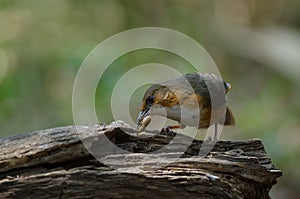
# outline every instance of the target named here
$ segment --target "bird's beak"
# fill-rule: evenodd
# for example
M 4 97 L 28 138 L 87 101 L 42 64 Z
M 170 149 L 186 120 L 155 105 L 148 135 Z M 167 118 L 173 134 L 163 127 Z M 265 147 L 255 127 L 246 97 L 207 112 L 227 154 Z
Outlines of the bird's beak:
M 145 117 L 149 115 L 150 108 L 146 108 L 145 110 L 141 111 L 140 112 L 137 119 L 137 129 L 139 129 L 141 124 L 141 123 Z

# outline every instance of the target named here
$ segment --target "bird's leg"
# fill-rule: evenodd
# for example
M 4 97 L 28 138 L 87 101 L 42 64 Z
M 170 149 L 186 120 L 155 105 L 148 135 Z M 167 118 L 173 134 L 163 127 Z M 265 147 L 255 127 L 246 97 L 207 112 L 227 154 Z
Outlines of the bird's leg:
M 217 138 L 218 134 L 218 126 L 217 125 L 219 124 L 215 123 L 214 125 L 215 129 L 213 141 L 218 141 L 218 136 Z
M 213 137 L 209 136 L 203 143 L 209 146 L 210 145 L 211 145 L 217 142 L 218 140 L 218 127 L 217 125 L 219 124 L 215 123 L 214 124 L 214 135 Z

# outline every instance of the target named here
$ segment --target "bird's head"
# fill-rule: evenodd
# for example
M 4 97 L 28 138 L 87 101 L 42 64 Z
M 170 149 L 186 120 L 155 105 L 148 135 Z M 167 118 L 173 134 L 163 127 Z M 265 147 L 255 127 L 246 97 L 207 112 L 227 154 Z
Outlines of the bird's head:
M 137 128 L 139 129 L 140 125 L 144 118 L 145 118 L 151 114 L 159 114 L 159 112 L 163 112 L 164 107 L 165 108 L 172 107 L 177 104 L 178 104 L 178 101 L 174 93 L 169 89 L 166 86 L 158 84 L 154 84 L 148 89 L 144 95 L 142 102 L 142 106 L 141 106 L 137 121 Z

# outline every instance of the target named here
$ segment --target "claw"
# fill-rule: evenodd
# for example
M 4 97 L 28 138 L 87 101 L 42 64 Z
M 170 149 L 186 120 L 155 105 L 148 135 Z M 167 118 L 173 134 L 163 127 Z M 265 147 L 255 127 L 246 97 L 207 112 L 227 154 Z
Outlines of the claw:
M 172 130 L 174 126 L 168 126 L 163 128 L 162 128 L 160 132 L 160 134 L 171 137 L 174 137 L 175 136 L 175 132 L 172 131 Z

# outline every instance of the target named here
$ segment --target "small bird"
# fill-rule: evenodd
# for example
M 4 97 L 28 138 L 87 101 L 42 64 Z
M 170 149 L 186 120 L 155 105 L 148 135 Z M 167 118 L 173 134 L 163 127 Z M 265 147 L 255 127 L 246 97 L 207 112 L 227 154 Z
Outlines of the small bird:
M 207 73 L 188 73 L 176 79 L 169 80 L 164 82 L 152 85 L 145 93 L 143 98 L 140 112 L 137 121 L 137 126 L 138 132 L 145 130 L 151 120 L 151 115 L 158 115 L 166 117 L 173 120 L 178 121 L 179 125 L 169 126 L 162 129 L 165 131 L 170 131 L 170 129 L 183 128 L 186 126 L 198 127 L 198 129 L 205 129 L 212 125 L 215 125 L 215 135 L 214 139 L 216 139 L 217 128 L 217 124 L 228 125 L 235 125 L 235 120 L 231 111 L 227 106 L 227 92 L 231 89 L 231 85 L 215 75 Z

